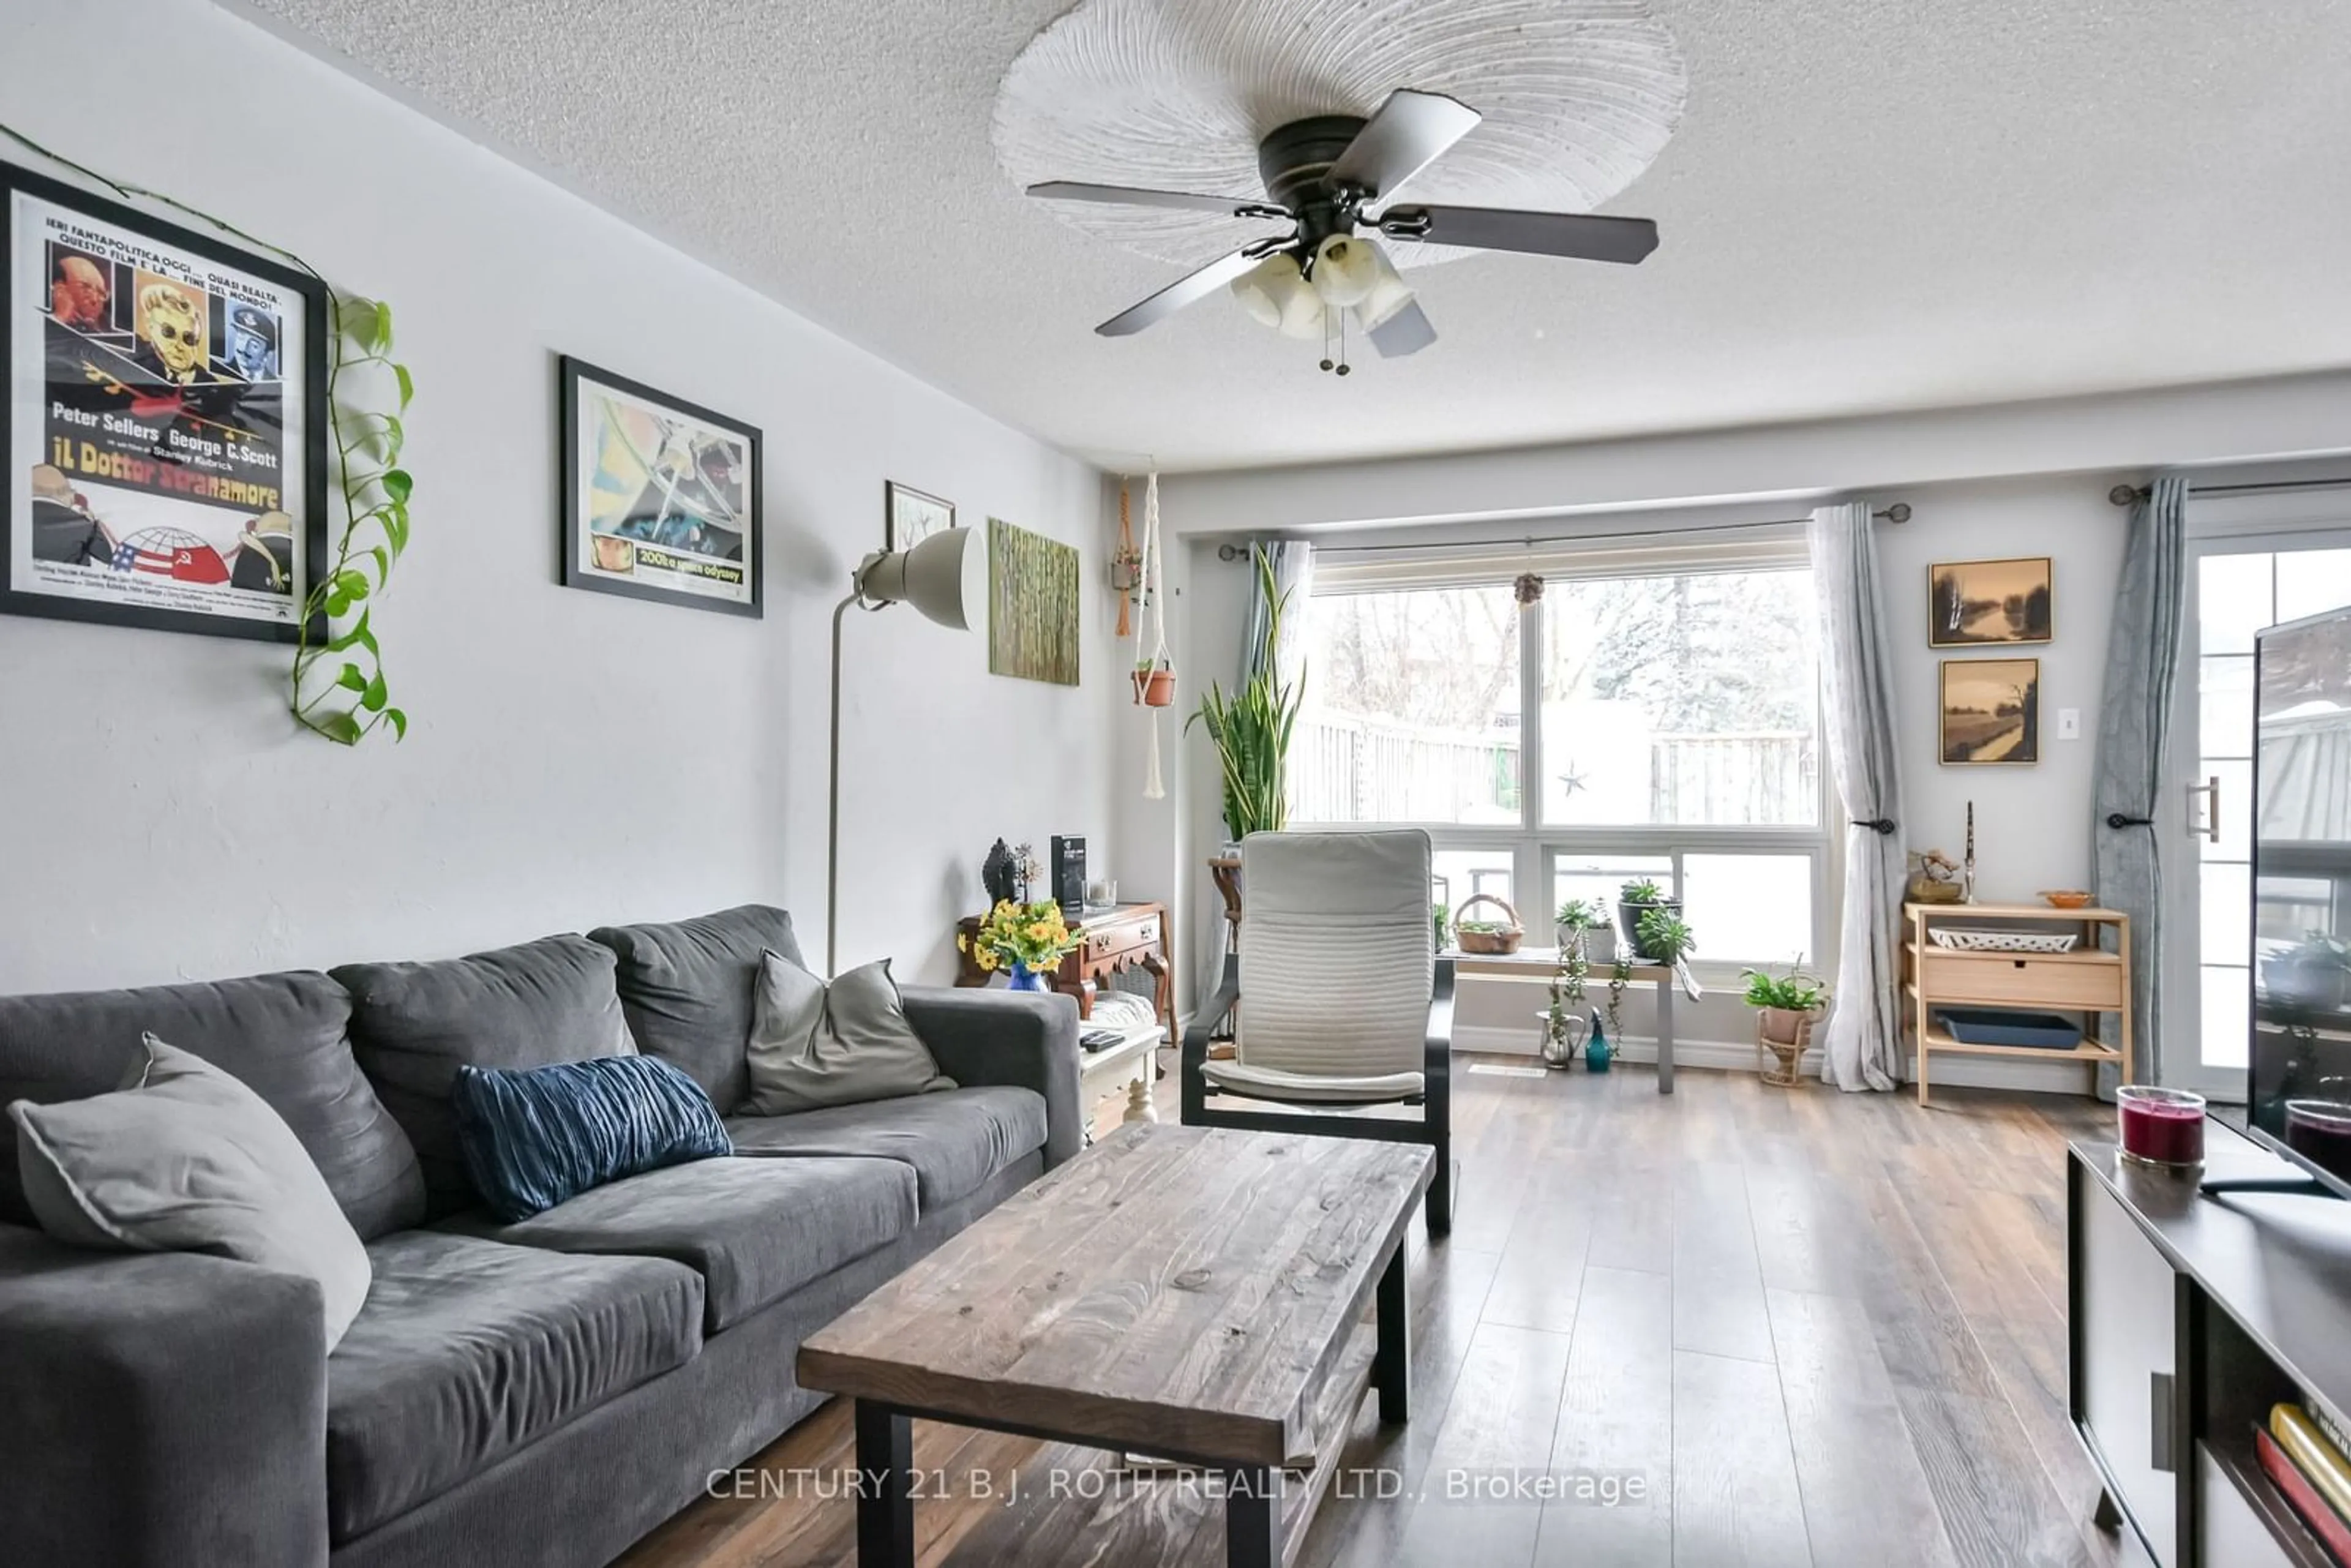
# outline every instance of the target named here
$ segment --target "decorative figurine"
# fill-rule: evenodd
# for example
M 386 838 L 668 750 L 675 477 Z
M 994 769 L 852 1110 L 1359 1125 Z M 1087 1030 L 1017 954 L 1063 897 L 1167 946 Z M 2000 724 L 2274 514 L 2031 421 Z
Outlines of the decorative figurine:
M 1966 837 L 1963 865 L 1961 903 L 1972 904 L 1975 901 L 1976 861 L 1975 821 L 1974 803 L 1970 800 L 1967 803 Z
M 992 845 L 984 861 L 981 872 L 983 885 L 991 910 L 998 904 L 1013 900 L 1018 887 L 1012 852 L 1000 836 Z

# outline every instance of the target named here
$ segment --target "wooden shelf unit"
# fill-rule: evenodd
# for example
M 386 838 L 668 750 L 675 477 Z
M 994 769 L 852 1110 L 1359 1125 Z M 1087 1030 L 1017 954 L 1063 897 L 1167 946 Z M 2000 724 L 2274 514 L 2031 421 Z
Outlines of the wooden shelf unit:
M 1930 1060 L 1935 1053 L 2078 1062 L 2092 1070 L 2104 1063 L 2116 1063 L 2125 1082 L 2131 1081 L 2132 1031 L 2128 915 L 2104 908 L 2058 909 L 2043 904 L 1934 904 L 1911 902 L 1903 905 L 1908 931 L 1903 947 L 1906 1027 L 1917 1051 L 1917 1094 L 1922 1106 L 1930 1101 Z M 2081 1044 L 2066 1049 L 1964 1044 L 1933 1021 L 1934 1009 L 1948 1006 L 2082 1015 L 2085 1030 Z M 1940 947 L 1928 935 L 1933 925 L 1977 925 L 2002 928 L 2029 925 L 2071 928 L 2079 938 L 2074 950 L 2062 954 L 1970 951 Z M 2111 1042 L 2101 1036 L 2101 1015 L 2115 1014 L 2119 1023 Z M 2101 935 L 2110 926 L 2116 936 L 2116 951 L 2103 951 Z

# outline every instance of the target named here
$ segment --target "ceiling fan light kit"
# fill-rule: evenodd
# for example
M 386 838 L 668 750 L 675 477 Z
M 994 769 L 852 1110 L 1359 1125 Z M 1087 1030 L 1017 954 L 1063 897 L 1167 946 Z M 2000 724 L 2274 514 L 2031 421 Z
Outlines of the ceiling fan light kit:
M 1084 0 L 1026 47 L 1004 78 L 994 126 L 999 159 L 1019 185 L 1065 220 L 1151 256 L 1189 262 L 1217 244 L 1237 247 L 1096 327 L 1102 336 L 1129 336 L 1228 286 L 1253 318 L 1290 338 L 1325 338 L 1324 367 L 1343 372 L 1349 320 L 1384 358 L 1413 354 L 1435 342 L 1437 333 L 1381 240 L 1395 245 L 1405 266 L 1431 265 L 1485 249 L 1635 265 L 1657 246 L 1653 222 L 1590 213 L 1653 162 L 1678 120 L 1687 84 L 1674 39 L 1637 0 Z M 1521 200 L 1583 210 L 1525 210 Z

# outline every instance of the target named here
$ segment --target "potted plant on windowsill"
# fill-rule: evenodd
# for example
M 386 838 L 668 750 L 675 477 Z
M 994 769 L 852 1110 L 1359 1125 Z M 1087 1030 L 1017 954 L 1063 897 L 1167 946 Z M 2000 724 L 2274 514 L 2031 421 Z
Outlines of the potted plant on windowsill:
M 2341 1010 L 2351 995 L 2351 948 L 2325 932 L 2309 931 L 2302 943 L 2262 962 L 2263 987 L 2273 998 L 2289 1005 L 2321 1011 Z
M 1618 900 L 1618 936 L 1631 943 L 1644 958 L 1654 958 L 1640 938 L 1641 922 L 1646 913 L 1658 911 L 1678 918 L 1682 908 L 1681 900 L 1667 896 L 1659 883 L 1648 878 L 1639 878 L 1621 883 Z
M 1790 963 L 1784 977 L 1750 967 L 1739 972 L 1747 978 L 1747 993 L 1741 999 L 1756 1010 L 1756 1044 L 1774 1057 L 1778 1069 L 1763 1071 L 1763 1082 L 1787 1086 L 1801 1082 L 1795 1069 L 1813 1036 L 1813 1024 L 1829 1004 L 1829 985 Z
M 1695 938 L 1690 927 L 1673 908 L 1661 904 L 1642 907 L 1635 926 L 1635 947 L 1640 958 L 1670 969 L 1696 951 Z
M 1579 949 L 1589 965 L 1610 965 L 1614 960 L 1614 928 L 1605 909 L 1593 900 L 1568 899 L 1561 904 L 1556 914 L 1557 943 L 1563 956 L 1572 948 Z

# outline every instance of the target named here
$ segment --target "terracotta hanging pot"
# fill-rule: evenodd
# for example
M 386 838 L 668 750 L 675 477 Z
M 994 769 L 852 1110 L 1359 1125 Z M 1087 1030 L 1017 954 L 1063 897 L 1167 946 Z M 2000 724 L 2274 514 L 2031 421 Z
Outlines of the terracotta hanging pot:
M 1137 669 L 1132 673 L 1135 702 L 1141 706 L 1156 708 L 1172 706 L 1176 699 L 1176 675 L 1171 666 L 1162 664 L 1144 669 Z

